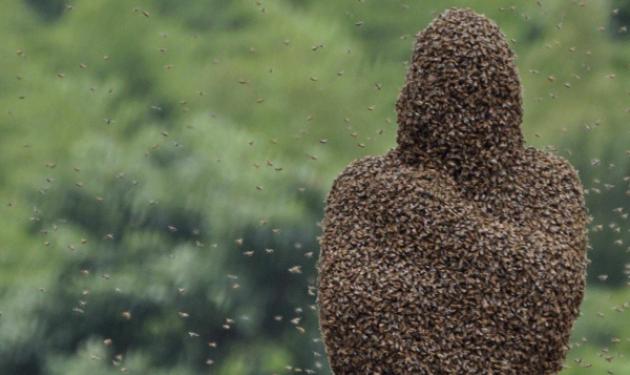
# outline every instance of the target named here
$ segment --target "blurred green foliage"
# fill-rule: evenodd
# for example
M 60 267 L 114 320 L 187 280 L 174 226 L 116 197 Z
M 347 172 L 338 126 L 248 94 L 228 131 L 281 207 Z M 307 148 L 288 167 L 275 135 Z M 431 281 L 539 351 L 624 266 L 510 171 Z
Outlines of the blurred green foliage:
M 628 225 L 630 169 L 630 48 L 625 27 L 630 11 L 629 1 L 530 1 L 511 4 L 489 0 L 424 2 L 388 1 L 255 0 L 215 1 L 8 0 L 0 2 L 0 193 L 2 198 L 0 236 L 0 374 L 113 374 L 122 371 L 138 374 L 218 374 L 329 373 L 317 326 L 314 291 L 317 238 L 325 194 L 336 174 L 353 158 L 383 152 L 394 145 L 396 128 L 394 106 L 415 34 L 448 5 L 471 6 L 497 21 L 517 51 L 525 102 L 524 128 L 529 144 L 554 150 L 576 164 L 587 191 L 592 221 L 589 284 L 581 318 L 576 325 L 565 374 L 630 373 L 630 288 L 630 229 Z

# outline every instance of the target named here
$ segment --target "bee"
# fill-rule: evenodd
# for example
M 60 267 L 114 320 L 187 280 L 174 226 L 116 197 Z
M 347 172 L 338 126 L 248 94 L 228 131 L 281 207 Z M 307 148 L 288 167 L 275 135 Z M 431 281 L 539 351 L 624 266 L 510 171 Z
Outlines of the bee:
M 297 265 L 290 268 L 289 267 L 289 272 L 293 274 L 300 274 L 302 273 L 302 269 L 301 266 Z

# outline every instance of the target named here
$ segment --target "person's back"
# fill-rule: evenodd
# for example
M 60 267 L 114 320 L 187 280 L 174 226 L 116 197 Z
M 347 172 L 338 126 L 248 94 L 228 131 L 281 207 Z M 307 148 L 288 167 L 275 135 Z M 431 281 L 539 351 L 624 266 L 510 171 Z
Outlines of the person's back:
M 581 186 L 573 168 L 564 159 L 524 146 L 520 127 L 522 114 L 520 85 L 512 53 L 496 25 L 468 10 L 448 10 L 419 35 L 406 83 L 398 100 L 398 146 L 385 155 L 364 158 L 350 164 L 335 181 L 327 200 L 319 262 L 318 297 L 321 326 L 331 366 L 335 374 L 475 374 L 486 373 L 549 374 L 559 371 L 567 349 L 568 338 L 583 295 L 586 261 L 586 215 Z

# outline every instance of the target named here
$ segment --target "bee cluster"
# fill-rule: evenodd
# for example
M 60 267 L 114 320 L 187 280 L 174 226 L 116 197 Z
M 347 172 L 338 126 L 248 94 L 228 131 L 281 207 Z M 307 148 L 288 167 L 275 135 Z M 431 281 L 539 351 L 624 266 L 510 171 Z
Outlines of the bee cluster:
M 335 180 L 327 198 L 318 268 L 318 308 L 326 351 L 334 374 L 554 374 L 560 371 L 568 348 L 569 335 L 583 298 L 587 263 L 587 215 L 583 189 L 575 169 L 564 158 L 526 146 L 521 132 L 522 110 L 521 87 L 511 48 L 496 23 L 467 9 L 451 8 L 437 17 L 426 29 L 419 33 L 404 86 L 397 102 L 398 124 L 397 146 L 384 155 L 364 157 L 351 163 Z

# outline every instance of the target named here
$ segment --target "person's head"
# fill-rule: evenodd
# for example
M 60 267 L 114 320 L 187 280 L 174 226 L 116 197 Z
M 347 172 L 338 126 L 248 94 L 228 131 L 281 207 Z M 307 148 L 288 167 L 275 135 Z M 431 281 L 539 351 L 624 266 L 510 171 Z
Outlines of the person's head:
M 439 15 L 428 27 L 418 34 L 406 81 L 396 104 L 398 119 L 398 133 L 397 140 L 402 157 L 408 162 L 427 157 L 452 165 L 478 165 L 486 163 L 492 164 L 503 156 L 522 146 L 523 138 L 520 127 L 522 119 L 522 103 L 520 82 L 514 62 L 514 56 L 504 36 L 496 24 L 471 10 L 452 8 Z

